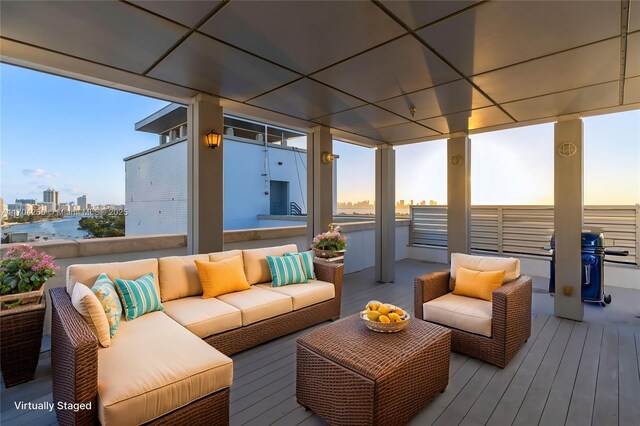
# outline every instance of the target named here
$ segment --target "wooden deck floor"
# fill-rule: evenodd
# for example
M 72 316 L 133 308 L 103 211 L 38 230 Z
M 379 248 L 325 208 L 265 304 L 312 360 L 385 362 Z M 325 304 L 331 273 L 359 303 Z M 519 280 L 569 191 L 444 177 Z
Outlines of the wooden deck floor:
M 553 300 L 544 290 L 547 281 L 536 278 L 534 283 L 533 318 L 532 336 L 507 367 L 501 369 L 457 353 L 451 353 L 450 381 L 447 389 L 424 408 L 410 424 L 417 425 L 579 425 L 638 425 L 640 420 L 640 320 L 634 316 L 640 314 L 640 292 L 621 289 L 611 289 L 615 301 L 609 307 L 585 306 L 585 322 L 573 322 L 552 316 Z M 261 345 L 234 356 L 234 381 L 231 391 L 231 425 L 304 425 L 325 424 L 321 419 L 297 405 L 295 397 L 295 339 L 309 329 Z M 379 299 L 412 309 L 412 277 L 433 270 L 442 269 L 442 265 L 406 260 L 397 263 L 396 284 L 375 284 L 372 268 L 345 277 L 342 316 L 356 313 L 371 299 Z M 41 357 L 36 379 L 29 383 L 5 390 L 2 385 L 0 422 L 4 425 L 43 425 L 56 424 L 55 413 L 15 410 L 14 401 L 51 402 L 50 356 L 45 352 Z

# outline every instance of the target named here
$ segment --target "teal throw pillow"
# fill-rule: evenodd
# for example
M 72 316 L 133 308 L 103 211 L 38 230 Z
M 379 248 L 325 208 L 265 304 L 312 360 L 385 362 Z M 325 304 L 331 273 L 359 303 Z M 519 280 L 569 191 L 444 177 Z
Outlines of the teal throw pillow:
M 299 258 L 296 256 L 283 256 L 279 257 L 273 256 L 267 256 L 267 260 L 272 277 L 272 287 L 277 287 L 292 284 L 307 283 L 308 281 Z
M 316 280 L 317 278 L 314 271 L 314 266 L 313 261 L 314 259 L 314 255 L 313 251 L 306 251 L 308 252 L 296 253 L 285 253 L 285 256 L 295 256 L 299 257 L 307 279 L 312 280 Z
M 146 313 L 164 310 L 154 284 L 154 277 L 152 272 L 135 280 L 128 280 L 116 278 L 117 289 L 124 306 L 126 320 L 132 320 Z
M 106 273 L 101 273 L 91 289 L 92 291 L 100 302 L 106 314 L 109 326 L 110 337 L 114 337 L 118 328 L 123 309 L 113 282 L 109 278 Z

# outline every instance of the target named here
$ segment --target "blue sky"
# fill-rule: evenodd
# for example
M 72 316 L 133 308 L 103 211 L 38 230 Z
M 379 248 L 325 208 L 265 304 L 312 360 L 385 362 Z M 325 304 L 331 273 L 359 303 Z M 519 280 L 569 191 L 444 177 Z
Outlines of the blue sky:
M 42 191 L 48 187 L 59 189 L 61 202 L 73 201 L 82 194 L 87 194 L 89 204 L 124 203 L 124 157 L 156 145 L 158 136 L 134 131 L 134 123 L 165 106 L 167 102 L 2 64 L 0 68 L 0 193 L 8 204 L 19 198 L 42 198 Z M 503 131 L 472 135 L 472 204 L 553 204 L 553 123 Z M 585 118 L 585 204 L 631 204 L 640 202 L 640 111 L 636 111 Z M 446 203 L 446 140 L 397 147 L 397 173 L 396 198 L 408 201 L 434 200 L 441 204 Z M 374 200 L 374 150 L 344 143 L 335 143 L 334 151 L 338 156 L 338 201 Z
M 3 64 L 0 67 L 0 160 L 2 166 L 0 192 L 6 203 L 13 203 L 16 198 L 36 198 L 42 201 L 42 191 L 48 187 L 55 187 L 60 193 L 60 202 L 76 201 L 77 196 L 86 194 L 91 204 L 124 203 L 124 157 L 156 145 L 159 140 L 156 135 L 134 131 L 134 123 L 165 106 L 167 102 Z

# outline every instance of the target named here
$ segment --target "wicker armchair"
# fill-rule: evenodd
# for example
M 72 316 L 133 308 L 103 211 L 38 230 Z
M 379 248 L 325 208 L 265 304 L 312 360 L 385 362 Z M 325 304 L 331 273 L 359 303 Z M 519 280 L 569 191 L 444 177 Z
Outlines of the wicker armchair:
M 531 335 L 531 316 L 532 282 L 531 277 L 521 276 L 503 285 L 492 293 L 492 300 L 491 337 L 480 335 L 457 329 L 452 328 L 452 350 L 466 354 L 503 368 L 507 365 L 521 346 Z M 423 304 L 449 293 L 450 272 L 446 271 L 427 274 L 416 278 L 414 282 L 415 290 L 415 296 L 414 305 L 416 318 L 423 319 Z

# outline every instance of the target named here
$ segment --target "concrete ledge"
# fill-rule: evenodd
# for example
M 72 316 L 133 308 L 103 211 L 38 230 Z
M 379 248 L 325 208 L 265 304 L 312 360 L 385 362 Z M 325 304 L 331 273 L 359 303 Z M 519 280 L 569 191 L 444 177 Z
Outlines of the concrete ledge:
M 225 231 L 224 234 L 224 243 L 229 243 L 250 241 L 259 240 L 266 240 L 284 238 L 292 238 L 306 235 L 306 225 L 300 226 L 275 227 L 269 228 L 258 228 L 241 230 Z
M 144 252 L 158 250 L 162 250 L 186 247 L 187 243 L 187 238 L 186 234 L 161 234 L 163 235 L 143 236 L 119 237 L 92 239 L 63 240 L 55 241 L 29 242 L 29 244 L 46 253 L 52 255 L 58 259 L 83 257 L 104 255 L 135 252 Z M 6 250 L 22 244 L 5 244 L 0 251 L 3 254 Z
M 183 248 L 187 246 L 187 234 L 162 234 L 160 235 L 138 236 L 87 239 L 29 242 L 29 244 L 59 259 L 87 257 L 139 252 L 145 252 Z M 306 236 L 306 225 L 292 226 L 224 231 L 224 243 L 236 243 L 254 241 L 292 239 Z M 341 224 L 342 232 L 346 234 L 353 232 L 375 230 L 375 221 L 367 221 L 365 222 L 354 222 Z M 396 220 L 396 227 L 408 227 L 411 222 L 407 219 Z M 21 244 L 4 244 L 0 250 L 0 254 L 13 247 Z

